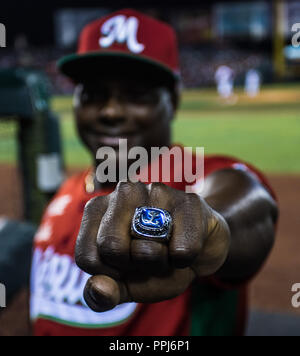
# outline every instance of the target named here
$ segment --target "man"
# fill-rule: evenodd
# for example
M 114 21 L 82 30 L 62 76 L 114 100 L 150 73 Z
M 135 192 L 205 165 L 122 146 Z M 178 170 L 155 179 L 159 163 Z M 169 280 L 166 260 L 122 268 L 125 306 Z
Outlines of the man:
M 186 335 L 190 333 L 201 335 L 220 335 L 241 333 L 238 327 L 245 310 L 245 284 L 261 267 L 273 244 L 277 209 L 264 177 L 252 167 L 229 157 L 215 156 L 205 158 L 205 186 L 201 195 L 185 193 L 186 188 L 195 189 L 201 183 L 198 178 L 194 182 L 178 181 L 174 178 L 177 165 L 172 170 L 170 180 L 152 184 L 106 181 L 102 179 L 106 172 L 98 170 L 107 157 L 100 155 L 98 149 L 107 146 L 114 151 L 118 168 L 137 161 L 133 158 L 129 159 L 119 147 L 119 140 L 127 139 L 128 148 L 143 147 L 149 154 L 152 147 L 171 147 L 171 123 L 177 107 L 179 78 L 177 46 L 174 32 L 168 25 L 132 10 L 123 10 L 107 16 L 87 26 L 81 34 L 78 54 L 69 56 L 59 62 L 60 69 L 77 83 L 74 98 L 74 110 L 78 134 L 94 158 L 94 167 L 68 180 L 47 209 L 36 237 L 32 273 L 31 314 L 36 335 Z M 160 155 L 136 172 L 140 176 L 142 170 L 151 171 L 160 166 Z M 193 155 L 191 161 L 194 169 L 199 157 Z M 116 176 L 123 176 L 120 168 Z
M 217 90 L 219 94 L 220 97 L 224 99 L 228 99 L 232 97 L 233 96 L 234 82 L 234 72 L 229 66 L 223 65 L 219 67 L 218 67 L 215 74 L 215 78 L 217 85 Z
M 254 69 L 249 69 L 246 74 L 245 81 L 245 91 L 248 96 L 252 98 L 256 97 L 259 93 L 260 92 L 261 80 L 261 76 L 258 70 Z

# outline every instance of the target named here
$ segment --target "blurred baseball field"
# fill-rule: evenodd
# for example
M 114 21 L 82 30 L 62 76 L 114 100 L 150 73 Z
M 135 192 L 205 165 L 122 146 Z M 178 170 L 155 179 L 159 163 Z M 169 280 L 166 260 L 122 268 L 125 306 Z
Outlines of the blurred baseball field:
M 300 173 L 300 84 L 290 84 L 288 85 L 265 86 L 259 96 L 255 98 L 249 98 L 240 90 L 236 91 L 236 98 L 229 102 L 225 102 L 218 97 L 214 89 L 184 91 L 182 100 L 177 117 L 173 124 L 174 140 L 188 146 L 204 146 L 206 153 L 222 153 L 232 155 L 253 163 L 259 168 L 270 173 Z M 61 119 L 65 159 L 68 167 L 85 167 L 90 161 L 89 156 L 77 138 L 72 117 L 72 97 L 54 97 L 52 101 L 52 107 Z M 6 128 L 10 133 L 7 138 L 3 137 L 0 144 L 7 149 L 0 151 L 0 163 L 11 163 L 15 158 L 15 142 L 11 133 L 15 128 L 13 124 L 7 124 Z
M 274 173 L 300 173 L 300 84 L 295 85 L 281 85 L 264 87 L 260 95 L 256 98 L 248 98 L 241 90 L 236 92 L 236 103 L 227 103 L 219 99 L 214 89 L 184 91 L 180 109 L 174 124 L 174 140 L 188 146 L 204 146 L 206 153 L 218 152 L 233 155 L 253 163 L 264 171 Z M 77 139 L 72 118 L 72 98 L 56 97 L 53 100 L 53 108 L 61 118 L 64 141 L 64 149 L 67 166 L 85 166 L 89 161 L 89 157 Z

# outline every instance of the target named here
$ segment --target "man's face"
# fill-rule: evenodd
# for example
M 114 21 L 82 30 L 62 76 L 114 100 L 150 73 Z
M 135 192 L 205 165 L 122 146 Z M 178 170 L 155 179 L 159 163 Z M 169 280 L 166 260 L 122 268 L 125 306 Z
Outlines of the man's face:
M 170 124 L 174 114 L 175 108 L 170 90 L 151 81 L 125 74 L 119 75 L 115 74 L 89 80 L 77 86 L 75 91 L 74 100 L 74 108 L 77 127 L 79 135 L 95 158 L 97 150 L 101 147 L 106 146 L 114 148 L 118 154 L 118 145 L 120 139 L 128 139 L 128 149 L 134 146 L 141 146 L 145 148 L 150 152 L 151 147 L 158 147 L 165 146 L 170 144 Z

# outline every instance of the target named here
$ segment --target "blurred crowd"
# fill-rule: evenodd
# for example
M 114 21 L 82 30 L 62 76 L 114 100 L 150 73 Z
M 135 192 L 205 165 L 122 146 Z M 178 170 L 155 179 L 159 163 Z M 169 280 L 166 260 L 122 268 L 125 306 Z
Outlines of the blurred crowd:
M 189 88 L 207 86 L 213 85 L 215 81 L 215 74 L 218 67 L 225 65 L 233 69 L 235 84 L 243 85 L 244 81 L 245 75 L 250 69 L 255 68 L 261 72 L 266 78 L 270 76 L 269 70 L 272 68 L 271 59 L 261 54 L 257 54 L 243 50 L 233 49 L 226 49 L 226 50 L 211 48 L 199 49 L 190 48 L 186 49 L 182 49 L 180 54 L 181 56 L 181 63 L 183 82 L 185 87 Z
M 254 68 L 258 69 L 262 73 L 265 79 L 269 74 L 265 68 L 272 68 L 271 59 L 264 55 L 237 49 L 227 49 L 186 47 L 181 49 L 180 54 L 181 67 L 182 71 L 183 86 L 187 88 L 194 88 L 214 85 L 215 81 L 215 73 L 218 67 L 222 65 L 226 65 L 233 69 L 235 84 L 239 84 L 243 85 L 245 74 L 249 69 Z M 67 53 L 66 51 L 52 47 L 33 49 L 35 48 L 29 48 L 21 42 L 15 50 L 3 49 L 0 61 L 0 68 L 7 68 L 17 66 L 35 68 L 43 70 L 49 76 L 53 86 L 53 94 L 71 94 L 73 90 L 73 85 L 69 80 L 59 74 L 56 68 L 56 61 Z

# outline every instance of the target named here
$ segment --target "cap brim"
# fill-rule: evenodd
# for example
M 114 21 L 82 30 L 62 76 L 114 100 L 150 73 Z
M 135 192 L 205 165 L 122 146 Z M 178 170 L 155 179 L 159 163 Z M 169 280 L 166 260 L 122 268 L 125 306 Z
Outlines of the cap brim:
M 112 71 L 116 72 L 121 71 L 133 71 L 136 73 L 142 72 L 143 76 L 153 78 L 153 76 L 160 78 L 160 81 L 164 81 L 168 84 L 174 85 L 179 81 L 180 76 L 161 63 L 150 59 L 147 57 L 133 55 L 121 52 L 112 52 L 96 52 L 84 54 L 73 54 L 65 56 L 56 63 L 61 72 L 70 78 L 75 82 L 81 82 L 91 77 Z

